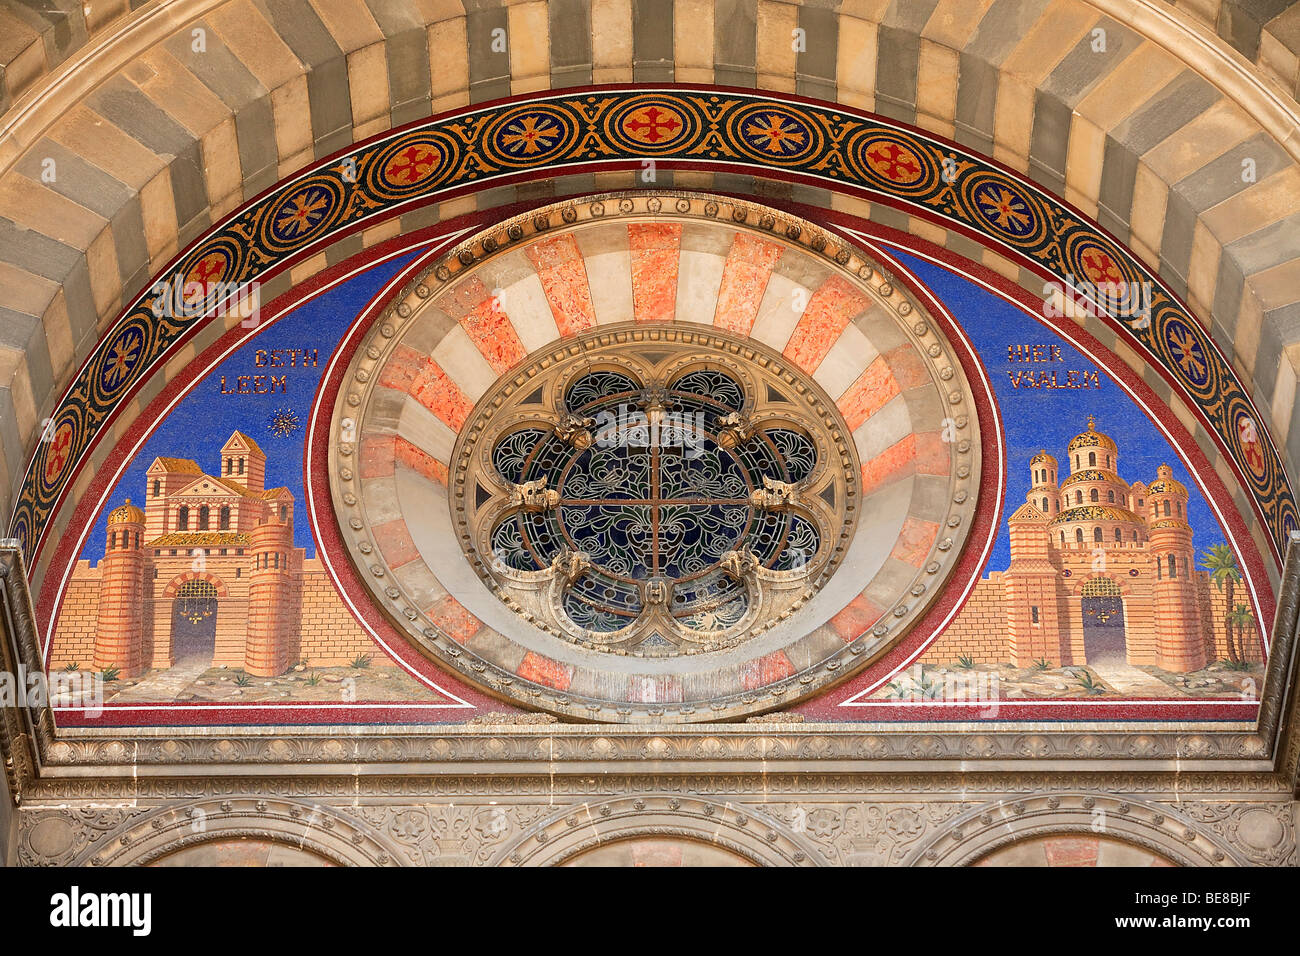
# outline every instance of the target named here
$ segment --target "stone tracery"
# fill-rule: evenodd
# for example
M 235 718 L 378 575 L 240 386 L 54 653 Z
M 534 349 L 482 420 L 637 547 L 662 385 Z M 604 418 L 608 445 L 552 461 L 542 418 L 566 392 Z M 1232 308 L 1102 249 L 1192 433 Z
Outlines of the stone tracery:
M 493 410 L 492 417 L 508 423 L 490 442 L 492 473 L 466 475 L 464 487 L 504 486 L 481 504 L 491 518 L 476 519 L 474 549 L 493 558 L 483 565 L 501 594 L 582 643 L 607 650 L 615 647 L 653 654 L 689 652 L 731 644 L 778 621 L 796 600 L 809 596 L 828 558 L 825 546 L 847 520 L 826 502 L 846 502 L 854 471 L 823 468 L 816 448 L 833 444 L 827 436 L 816 443 L 808 434 L 825 430 L 818 420 L 783 398 L 779 403 L 747 391 L 733 374 L 701 363 L 700 344 L 654 342 L 629 351 L 627 346 L 584 353 L 576 369 L 563 366 L 549 374 L 563 376 L 560 421 L 527 421 L 550 411 L 539 406 L 514 405 Z M 587 368 L 616 353 L 622 370 Z M 768 396 L 779 395 L 780 379 L 767 375 Z M 533 583 L 548 574 L 556 586 L 540 592 Z

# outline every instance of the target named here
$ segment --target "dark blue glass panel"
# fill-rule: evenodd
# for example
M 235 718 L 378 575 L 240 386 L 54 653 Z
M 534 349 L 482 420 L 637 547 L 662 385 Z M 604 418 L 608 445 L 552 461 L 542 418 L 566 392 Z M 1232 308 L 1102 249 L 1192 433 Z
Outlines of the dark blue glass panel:
M 573 412 L 597 402 L 617 396 L 628 396 L 638 391 L 639 387 L 636 382 L 626 375 L 610 370 L 598 370 L 582 376 L 574 381 L 565 396 L 566 406 Z
M 672 612 L 676 617 L 729 602 L 746 591 L 743 582 L 734 580 L 716 569 L 700 577 L 679 582 L 674 590 Z
M 754 524 L 746 541 L 747 547 L 756 554 L 761 564 L 770 568 L 784 546 L 789 517 L 787 513 L 775 511 L 764 511 L 756 514 Z
M 744 396 L 740 385 L 732 378 L 717 370 L 711 369 L 697 369 L 682 376 L 672 384 L 671 390 L 702 396 L 721 404 L 734 411 L 740 411 L 744 405 Z
M 559 509 L 562 523 L 569 536 L 580 550 L 587 554 L 592 564 L 617 576 L 644 579 L 652 574 L 654 534 L 653 508 L 643 505 L 605 505 L 573 506 L 565 505 Z
M 597 633 L 607 633 L 616 631 L 632 623 L 634 618 L 618 614 L 606 608 L 593 605 L 581 599 L 576 592 L 570 591 L 564 595 L 562 605 L 571 620 L 579 626 Z
M 767 437 L 775 447 L 786 467 L 787 481 L 798 482 L 807 478 L 812 472 L 816 463 L 816 449 L 812 442 L 803 434 L 787 429 L 772 429 L 766 432 Z
M 748 523 L 750 508 L 746 505 L 714 505 L 665 505 L 660 510 L 659 535 L 662 573 L 669 578 L 679 578 L 701 573 L 716 564 L 724 552 L 735 549 Z
M 674 454 L 660 454 L 660 497 L 667 499 L 685 498 L 708 499 L 747 499 L 750 491 L 743 469 L 734 457 L 710 440 L 702 440 L 697 447 L 676 449 Z
M 548 479 L 549 487 L 554 488 L 558 486 L 562 470 L 574 453 L 573 448 L 561 440 L 552 433 L 548 433 L 546 437 L 534 454 L 524 476 L 524 480 L 531 481 L 544 477 Z
M 749 474 L 756 487 L 760 487 L 762 476 L 783 480 L 784 465 L 772 446 L 758 434 L 734 450 L 735 455 Z
M 514 483 L 522 483 L 527 457 L 547 436 L 549 432 L 538 429 L 523 429 L 501 439 L 492 450 L 492 463 L 497 472 L 504 480 Z
M 549 567 L 554 558 L 560 554 L 568 545 L 556 515 L 552 512 L 524 512 L 520 517 L 524 538 L 539 565 L 543 567 Z
M 580 453 L 565 473 L 560 489 L 564 499 L 614 499 L 623 500 L 646 499 L 651 498 L 650 454 L 645 451 L 624 446 L 603 447 L 595 446 Z
M 573 584 L 572 591 L 589 603 L 603 606 L 635 616 L 641 608 L 640 590 L 637 583 L 614 578 L 598 570 L 594 570 L 580 578 Z
M 820 547 L 820 538 L 815 526 L 799 515 L 792 515 L 789 533 L 783 550 L 774 566 L 775 569 L 784 571 L 795 570 L 810 562 Z
M 492 534 L 491 542 L 494 556 L 510 568 L 520 571 L 529 571 L 538 570 L 539 566 L 525 542 L 518 516 L 511 515 L 499 524 Z

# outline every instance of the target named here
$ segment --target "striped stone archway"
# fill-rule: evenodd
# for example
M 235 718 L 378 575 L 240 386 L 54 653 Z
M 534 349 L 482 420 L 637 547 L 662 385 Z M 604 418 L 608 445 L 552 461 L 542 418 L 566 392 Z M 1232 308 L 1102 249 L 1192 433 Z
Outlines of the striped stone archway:
M 223 0 L 192 0 L 188 3 L 132 3 L 127 0 L 90 0 L 80 3 L 58 3 L 42 9 L 9 4 L 0 10 L 0 21 L 11 38 L 0 53 L 0 110 L 5 110 L 40 91 L 51 74 L 61 73 L 100 47 L 111 44 L 127 30 L 154 36 L 189 17 L 200 16 Z M 1243 0 L 1176 0 L 1155 7 L 1163 14 L 1199 31 L 1212 35 L 1294 94 L 1300 81 L 1300 15 L 1288 0 L 1266 0 L 1254 3 Z
M 359 0 L 186 2 L 150 4 L 102 29 L 47 77 L 30 81 L 2 120 L 7 135 L 0 152 L 0 280 L 6 291 L 0 370 L 0 481 L 9 511 L 27 461 L 62 390 L 121 309 L 167 261 L 217 219 L 285 176 L 354 142 L 433 113 L 507 95 L 589 83 L 711 82 L 794 92 L 867 110 L 946 136 L 1024 173 L 1095 218 L 1155 271 L 1210 329 L 1266 417 L 1288 463 L 1300 459 L 1300 429 L 1292 429 L 1300 295 L 1295 278 L 1297 188 L 1294 84 L 1286 88 L 1286 57 L 1262 27 L 1252 60 L 1235 8 L 1225 4 L 1214 17 L 1236 49 L 1183 10 L 1153 1 L 847 3 L 829 7 L 780 3 L 601 0 L 464 8 L 458 3 L 427 4 L 417 13 Z M 758 182 L 750 175 L 679 173 L 658 184 L 768 190 L 824 206 L 842 205 L 959 250 L 1032 287 L 1042 282 L 1002 256 L 896 209 L 843 199 L 816 189 Z M 533 183 L 411 211 L 299 263 L 288 278 L 297 281 L 362 246 L 468 209 L 546 194 L 547 186 Z M 180 369 L 198 340 L 168 363 L 168 376 Z M 1243 160 L 1254 161 L 1254 183 L 1240 181 Z

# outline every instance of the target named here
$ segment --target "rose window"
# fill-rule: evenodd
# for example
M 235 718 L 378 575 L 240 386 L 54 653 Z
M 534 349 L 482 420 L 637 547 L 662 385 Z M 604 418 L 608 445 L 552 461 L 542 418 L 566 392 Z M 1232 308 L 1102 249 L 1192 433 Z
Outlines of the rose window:
M 659 348 L 632 356 L 624 351 L 617 366 L 597 367 L 591 355 L 557 379 L 552 409 L 516 407 L 516 419 L 492 438 L 475 493 L 480 516 L 478 546 L 485 573 L 506 601 L 581 644 L 655 656 L 723 647 L 767 627 L 812 592 L 826 567 L 832 526 L 843 523 L 834 502 L 846 500 L 845 477 L 830 475 L 813 435 L 825 428 L 785 395 L 791 384 L 749 381 L 695 349 Z
M 876 665 L 936 611 L 974 526 L 982 470 L 975 398 L 943 324 L 892 275 L 840 238 L 781 212 L 727 197 L 639 191 L 555 204 L 487 227 L 427 265 L 374 313 L 342 374 L 330 421 L 329 496 L 358 583 L 404 640 L 394 641 L 491 695 L 575 718 L 626 722 L 731 719 L 785 706 Z

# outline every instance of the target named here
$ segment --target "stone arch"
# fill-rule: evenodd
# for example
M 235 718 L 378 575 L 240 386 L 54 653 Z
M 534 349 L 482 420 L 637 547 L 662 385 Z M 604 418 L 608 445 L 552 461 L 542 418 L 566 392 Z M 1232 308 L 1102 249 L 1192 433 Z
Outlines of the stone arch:
M 998 847 L 970 862 L 967 866 L 1069 866 L 1073 867 L 1130 866 L 1170 866 L 1177 865 L 1150 848 L 1110 836 L 1087 833 L 1064 832 L 1027 836 Z
M 114 840 L 92 845 L 76 858 L 74 865 L 132 866 L 149 864 L 179 850 L 217 841 L 248 838 L 298 847 L 341 866 L 397 866 L 401 858 L 395 848 L 374 831 L 327 807 L 272 797 L 213 797 L 166 808 L 136 819 Z
M 1180 815 L 1166 807 L 1099 794 L 1063 793 L 1030 795 L 1019 800 L 1001 800 L 966 812 L 917 851 L 911 862 L 917 866 L 966 866 L 994 851 L 1026 839 L 1050 834 L 1094 834 L 1101 833 L 1114 839 L 1143 848 L 1182 866 L 1231 866 L 1245 863 L 1236 853 Z
M 561 14 L 539 4 L 401 16 L 365 9 L 362 27 L 345 30 L 321 14 L 297 18 L 265 13 L 246 0 L 172 0 L 165 16 L 130 15 L 86 52 L 79 69 L 62 72 L 3 121 L 19 148 L 5 156 L 0 215 L 34 234 L 1 269 L 11 279 L 14 338 L 0 392 L 0 484 L 11 501 L 40 423 L 110 317 L 174 252 L 260 189 L 349 143 L 421 116 L 515 92 L 586 82 L 716 82 L 798 92 L 877 112 L 951 137 L 1024 172 L 1095 217 L 1171 283 L 1234 359 L 1291 463 L 1300 455 L 1300 428 L 1291 428 L 1300 344 L 1287 319 L 1296 313 L 1293 239 L 1296 107 L 1187 17 L 1151 0 L 1079 0 L 1050 8 L 1067 28 L 1046 26 L 1020 4 L 1001 0 L 975 17 L 953 0 L 942 0 L 922 23 L 904 15 L 781 5 L 763 16 L 746 0 L 718 9 L 704 5 L 714 31 L 671 29 L 634 15 L 632 0 L 593 10 L 583 2 Z M 1203 187 L 1243 147 L 1260 153 L 1264 202 L 1220 189 L 1209 208 Z M 1100 23 L 1114 34 L 1113 54 L 1079 85 L 1062 66 Z M 190 29 L 199 23 L 229 56 L 229 72 L 183 62 Z M 1181 142 L 1208 131 L 1227 150 L 1191 169 L 1179 164 Z M 536 38 L 502 58 L 485 55 L 486 38 L 496 23 Z M 44 185 L 38 173 L 45 158 L 61 159 L 87 174 Z M 1250 49 L 1253 17 L 1229 16 L 1219 32 Z M 788 50 L 791 23 L 807 28 L 821 46 L 802 55 Z M 881 217 L 931 236 L 934 226 L 884 208 Z M 92 133 L 105 141 L 88 169 L 79 155 Z M 1019 267 L 1003 259 L 998 267 L 1023 282 Z M 54 237 L 40 232 L 51 221 L 68 225 Z M 436 76 L 427 51 L 439 50 Z
M 16 39 L 0 62 L 4 79 L 0 87 L 0 111 L 38 99 L 51 85 L 56 84 L 83 60 L 137 47 L 178 23 L 186 23 L 215 9 L 223 0 L 176 0 L 147 9 L 128 12 L 121 3 L 95 2 L 53 11 L 18 11 L 5 23 Z M 1294 30 L 1297 18 L 1286 2 L 1249 3 L 1244 0 L 1227 0 L 1209 5 L 1182 5 L 1159 12 L 1185 29 L 1214 34 L 1294 95 L 1299 87 L 1295 60 L 1300 51 Z M 1113 9 L 1105 3 L 1093 3 L 1099 9 Z
M 212 585 L 216 590 L 218 599 L 227 597 L 229 593 L 227 588 L 222 579 L 213 574 L 206 572 L 197 572 L 189 571 L 176 576 L 168 583 L 163 592 L 164 597 L 174 599 L 182 586 L 192 581 L 201 581 Z
M 537 825 L 497 855 L 493 864 L 505 866 L 555 866 L 600 846 L 640 837 L 670 837 L 714 845 L 755 864 L 769 866 L 818 866 L 818 856 L 780 824 L 745 809 L 687 796 L 650 794 L 634 797 L 622 797 L 568 809 Z
M 617 841 L 605 842 L 567 858 L 559 866 L 651 866 L 674 867 L 701 866 L 754 866 L 755 862 L 716 844 L 670 835 L 630 836 Z
M 145 865 L 155 867 L 184 867 L 201 866 L 224 867 L 261 867 L 282 866 L 305 867 L 338 865 L 337 861 L 304 846 L 245 834 L 233 836 L 219 837 L 202 842 L 180 847 L 153 859 Z

